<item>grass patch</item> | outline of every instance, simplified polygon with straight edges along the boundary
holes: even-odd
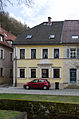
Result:
[[[45,95],[31,94],[0,94],[0,99],[21,99],[31,101],[52,101],[59,102],[63,102],[70,103],[68,102],[73,103],[79,103],[79,96],[59,96]]]
[[[0,119],[13,119],[17,114],[18,116],[21,112],[16,111],[4,110],[0,110]]]

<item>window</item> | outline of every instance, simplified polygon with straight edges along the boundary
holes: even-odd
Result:
[[[47,69],[42,69],[42,78],[49,78],[49,70]]]
[[[70,50],[70,58],[76,58],[77,53],[75,52],[77,52],[76,49],[77,48],[73,48],[71,49]]]
[[[59,49],[54,49],[54,58],[59,58]]]
[[[25,49],[20,49],[20,59],[25,59]]]
[[[31,39],[32,37],[32,35],[28,35],[27,34],[26,39]]]
[[[20,78],[25,78],[25,69],[20,69]]]
[[[0,41],[3,41],[3,36],[0,36]]]
[[[78,39],[78,36],[77,35],[73,35],[72,38],[73,39]]]
[[[10,77],[14,76],[13,75],[13,71],[14,70],[10,69]]]
[[[3,59],[4,57],[4,53],[3,55],[4,52],[1,48],[0,50],[0,59]]]
[[[53,69],[53,78],[60,78],[60,69]]]
[[[12,53],[10,53],[10,61],[12,61]]]
[[[31,69],[31,78],[36,78],[36,69]]]
[[[53,34],[49,36],[49,39],[54,39],[55,37],[55,35]]]
[[[3,68],[0,68],[0,76],[3,76]]]
[[[31,49],[31,59],[36,59],[36,49]]]
[[[43,49],[42,56],[43,59],[48,59],[48,49]]]

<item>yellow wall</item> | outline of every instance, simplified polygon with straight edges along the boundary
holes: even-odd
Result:
[[[32,68],[37,67],[37,70],[38,78],[40,78],[40,71],[38,63],[39,65],[41,61],[41,60],[45,60],[43,59],[41,59],[41,48],[48,48],[49,50],[49,59],[48,59],[52,65],[51,64],[50,73],[50,79],[48,79],[51,83],[58,82],[63,83],[63,58],[62,60],[63,56],[63,46],[59,45],[60,46],[56,45],[54,45],[48,46],[46,45],[42,46],[44,45],[39,46],[35,45],[36,46],[30,46],[32,45],[28,46],[18,46],[17,49],[17,56],[19,56],[18,52],[19,50],[19,48],[25,48],[26,50],[26,59],[23,60],[21,59],[22,60],[18,59],[17,62],[17,76],[19,76],[19,68],[24,67],[25,67],[26,71],[26,77],[28,77],[24,79],[23,77],[23,79],[19,78],[17,78],[17,83],[24,83],[32,80],[33,79],[29,79],[29,67],[34,67]],[[52,79],[52,69],[53,67],[56,68],[56,67],[59,68],[57,67],[61,68],[61,78],[57,79],[53,79],[55,78]],[[30,48],[37,48],[37,59],[30,59]],[[58,59],[53,59],[53,48],[59,48],[60,50],[60,58]]]

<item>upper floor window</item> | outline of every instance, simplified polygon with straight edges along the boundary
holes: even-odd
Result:
[[[79,49],[75,48],[69,48],[71,49],[67,49],[67,58],[79,58]]]
[[[0,35],[0,41],[3,41],[4,40],[2,35],[1,37]]]
[[[25,49],[20,49],[20,59],[25,59]]]
[[[59,49],[54,49],[54,58],[59,58]]]
[[[31,49],[31,59],[36,59],[36,49]]]
[[[77,55],[76,51],[77,53],[76,48],[72,48],[71,50],[70,48],[70,58],[76,58],[76,53]]]
[[[43,49],[42,54],[42,58],[44,59],[48,59],[48,49]]]

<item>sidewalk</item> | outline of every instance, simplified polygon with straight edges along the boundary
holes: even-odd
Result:
[[[37,94],[41,95],[39,94],[46,95],[56,95],[69,96],[79,96],[79,89],[69,89],[55,90],[52,89],[48,90],[35,90],[29,89],[31,90],[25,90],[24,88],[18,87],[12,87],[6,86],[8,87],[0,87],[0,94],[4,94],[2,93],[7,94],[7,93],[10,94]]]

